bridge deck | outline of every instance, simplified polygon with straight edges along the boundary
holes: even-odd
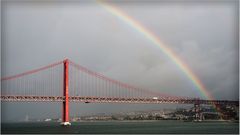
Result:
[[[70,96],[69,99],[70,102],[76,102],[95,103],[146,103],[159,104],[164,103],[183,104],[197,104],[195,103],[201,104],[205,104],[230,105],[239,105],[239,101],[219,100],[209,100],[195,99],[179,98],[175,99],[171,98],[161,98],[157,99],[149,98],[122,98],[102,97],[86,97],[74,96]],[[8,95],[10,96],[1,96],[1,101],[18,101],[27,102],[38,101],[43,102],[41,101],[52,102],[63,102],[65,98],[64,96],[12,96]]]

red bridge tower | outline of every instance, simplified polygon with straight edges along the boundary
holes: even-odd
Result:
[[[63,96],[65,97],[63,103],[62,119],[62,121],[61,125],[68,126],[66,125],[71,125],[71,123],[69,121],[69,103],[68,94],[69,86],[68,88],[69,78],[68,74],[69,68],[69,60],[67,59],[65,59],[63,63],[65,64],[63,64],[64,66],[64,73],[63,77],[64,75],[63,90]]]

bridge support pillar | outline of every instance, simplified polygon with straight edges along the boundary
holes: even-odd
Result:
[[[72,124],[69,121],[69,105],[68,94],[68,90],[69,86],[68,88],[69,78],[68,74],[69,66],[69,61],[70,60],[66,59],[63,64],[64,66],[64,73],[63,77],[64,75],[63,90],[63,95],[65,98],[63,102],[62,120],[62,121],[61,125],[66,126],[68,126]]]
[[[200,112],[200,104],[197,100],[195,104],[194,102],[194,107],[195,117],[195,121],[201,121],[202,119]]]

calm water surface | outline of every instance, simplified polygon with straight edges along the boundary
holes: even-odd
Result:
[[[141,122],[121,122],[117,121],[115,122],[72,122],[72,125],[69,127],[64,127],[60,126],[58,122],[49,122],[27,123],[2,123],[2,133],[56,133],[60,134],[69,133],[86,133],[84,134],[91,133],[99,134],[108,133],[123,133],[121,134],[127,133],[129,134],[134,133],[139,134],[143,133],[147,134],[156,133],[173,133],[171,134],[178,133],[195,133],[199,134],[203,133],[228,134],[239,134],[239,128],[238,123],[224,122],[197,122],[199,123],[193,122],[171,121],[153,121],[145,122],[147,121]]]

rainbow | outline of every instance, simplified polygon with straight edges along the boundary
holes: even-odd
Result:
[[[139,22],[137,20],[130,16],[120,9],[112,4],[101,1],[97,1],[99,5],[100,5],[107,11],[121,20],[140,33],[147,39],[150,41],[156,46],[166,55],[171,59],[176,66],[180,68],[182,72],[186,75],[197,88],[197,89],[201,94],[202,97],[212,100],[214,99],[208,91],[204,85],[200,80],[193,72],[186,63],[185,63],[178,57],[176,53],[175,53],[166,45],[162,43],[159,37],[158,37],[152,32],[146,28]]]

